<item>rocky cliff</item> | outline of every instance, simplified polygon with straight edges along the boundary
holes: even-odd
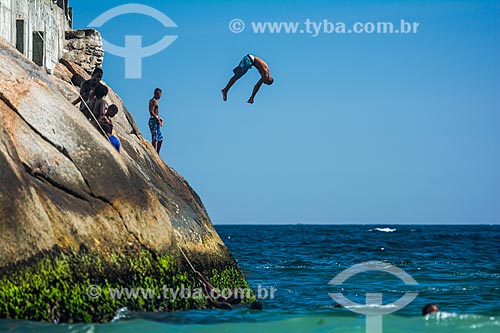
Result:
[[[117,153],[111,145],[70,102],[76,97],[77,89],[71,84],[88,78],[89,68],[82,67],[72,49],[56,67],[55,76],[50,75],[24,57],[6,41],[0,39],[0,241],[0,318],[73,321],[107,321],[122,307],[144,311],[171,310],[204,306],[204,300],[190,298],[174,301],[159,294],[152,299],[113,299],[106,290],[111,287],[158,288],[200,286],[180,251],[185,252],[192,264],[219,287],[247,287],[243,275],[214,229],[199,197],[182,177],[160,159],[149,142],[144,139],[120,98],[111,90],[107,101],[118,105],[120,111],[113,122],[122,146],[121,154]],[[86,33],[76,33],[67,39],[83,38]],[[85,46],[81,45],[75,50],[84,50]]]

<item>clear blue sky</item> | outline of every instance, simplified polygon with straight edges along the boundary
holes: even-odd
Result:
[[[125,35],[143,35],[143,45],[152,45],[166,35],[178,35],[178,39],[162,52],[143,60],[143,79],[124,79],[124,58],[106,54],[103,78],[118,92],[137,121],[144,136],[149,140],[147,103],[155,87],[164,88],[164,95],[160,101],[160,112],[166,123],[163,129],[165,140],[162,155],[166,162],[183,175],[200,195],[215,224],[270,223],[500,223],[500,1],[375,1],[225,1],[136,1],[162,11],[177,24],[178,28],[166,28],[152,18],[136,14],[114,18],[100,28],[105,40],[124,46]],[[316,37],[306,34],[253,34],[249,22],[266,21],[302,21],[309,20],[354,23],[360,21],[419,21],[418,33],[385,35],[370,34],[320,35]],[[222,103],[220,91],[232,74],[232,69],[246,53],[253,53],[267,61],[275,78],[275,85],[262,87],[253,106],[246,103],[259,74],[253,68],[230,91],[228,102]],[[83,28],[104,11],[127,2],[119,1],[72,0],[75,28]],[[227,26],[234,17],[246,21],[246,30],[239,34],[232,33]]]

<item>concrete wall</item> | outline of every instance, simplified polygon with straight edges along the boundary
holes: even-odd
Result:
[[[23,52],[24,55],[38,64],[52,71],[63,53],[65,35],[65,31],[71,29],[71,21],[69,15],[68,0],[0,0],[0,37],[4,38]]]

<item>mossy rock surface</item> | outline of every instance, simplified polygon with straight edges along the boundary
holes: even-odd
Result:
[[[131,311],[171,311],[203,308],[206,304],[206,299],[198,279],[189,268],[187,263],[176,259],[172,254],[159,255],[147,250],[132,251],[104,258],[101,254],[83,250],[76,252],[64,252],[56,248],[38,258],[6,269],[0,276],[0,318],[25,319],[54,322],[106,322],[112,319],[120,308],[125,307]],[[203,274],[218,290],[249,290],[249,286],[237,266],[214,269],[206,268]],[[243,302],[254,300],[253,294],[247,294]]]

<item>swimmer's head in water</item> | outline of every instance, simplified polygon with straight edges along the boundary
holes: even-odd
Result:
[[[424,315],[424,316],[428,314],[436,313],[440,310],[439,309],[436,304],[431,303],[426,305],[425,305],[422,310],[422,315]]]
[[[256,301],[252,303],[251,302],[250,309],[253,310],[262,310],[263,308],[263,306],[261,302]]]

